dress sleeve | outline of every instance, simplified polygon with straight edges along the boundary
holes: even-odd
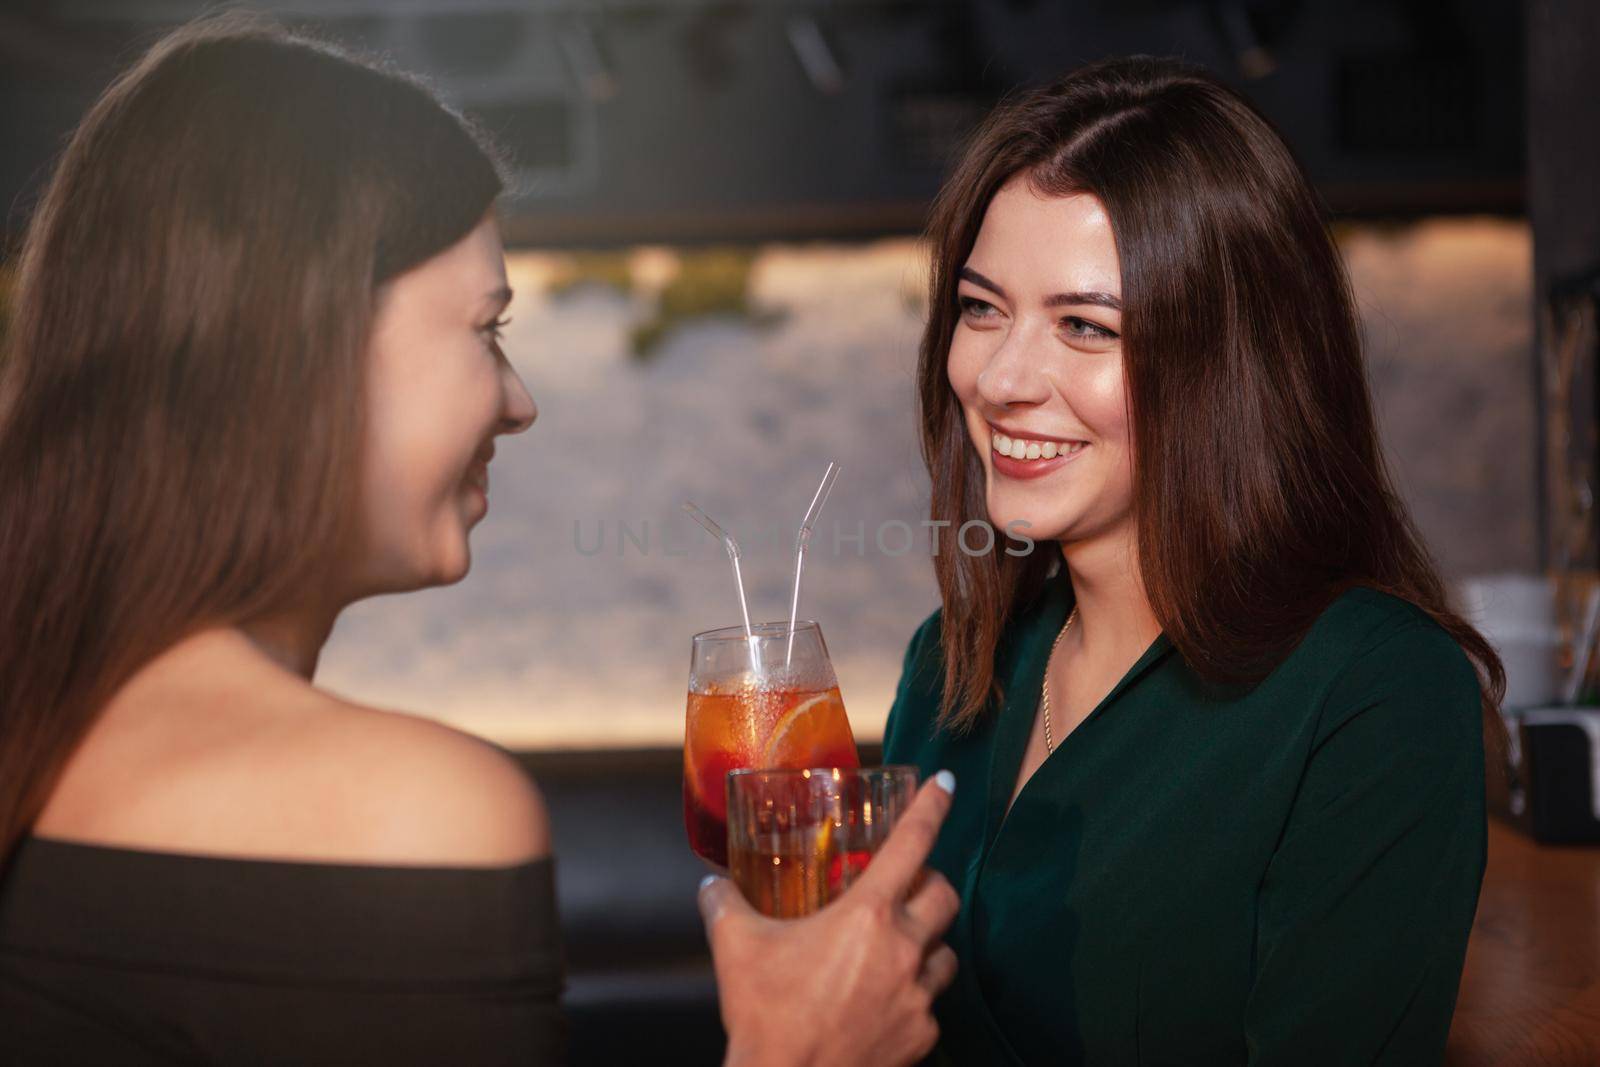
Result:
[[[1414,1065],[1437,1063],[1442,1058],[1485,864],[1486,844],[1482,723],[1476,673],[1458,645],[1430,620],[1408,620],[1357,656],[1329,691],[1296,799],[1258,894],[1253,981],[1244,1016],[1249,1065],[1371,1064]]]

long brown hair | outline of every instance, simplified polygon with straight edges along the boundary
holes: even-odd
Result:
[[[1122,280],[1124,370],[1134,434],[1134,510],[1142,577],[1150,605],[1174,647],[1201,678],[1222,684],[1257,682],[1290,652],[1325,607],[1350,586],[1367,586],[1407,600],[1429,614],[1462,646],[1479,671],[1487,738],[1499,740],[1504,673],[1492,646],[1451,608],[1437,571],[1393,486],[1381,455],[1349,283],[1315,195],[1282,139],[1244,100],[1203,71],[1175,60],[1136,57],[1099,62],[1001,105],[975,133],[935,204],[929,227],[932,262],[929,320],[921,343],[918,387],[922,447],[933,485],[932,517],[952,525],[986,517],[984,473],[945,371],[957,318],[957,281],[991,200],[1005,181],[1023,173],[1043,195],[1093,194],[1104,204],[1116,239]],[[1003,627],[1047,578],[1055,553],[941,553],[933,557],[943,601],[944,725],[962,729],[975,721],[996,696],[994,657]]]
[[[108,88],[73,133],[30,223],[23,246],[0,379],[0,866],[38,815],[66,760],[106,701],[142,664],[198,628],[241,621],[295,602],[340,560],[356,533],[366,349],[377,285],[459,241],[481,219],[503,187],[502,169],[480,134],[418,81],[251,15],[232,13],[192,22],[165,37]]]

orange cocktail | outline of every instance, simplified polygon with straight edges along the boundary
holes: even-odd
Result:
[[[819,627],[814,622],[800,622],[791,632],[787,623],[760,624],[747,639],[742,626],[695,635],[686,718],[684,761],[685,824],[692,849],[716,866],[727,867],[727,772],[747,768],[858,767],[859,759],[846,712]]]

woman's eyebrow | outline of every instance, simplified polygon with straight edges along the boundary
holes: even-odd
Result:
[[[1054,294],[1045,298],[1044,306],[1052,308],[1071,305],[1090,305],[1103,307],[1120,312],[1122,308],[1120,300],[1117,296],[1101,291],[1074,291]],[[962,267],[959,272],[959,277],[994,293],[1004,299],[1010,300],[1004,290],[996,283],[969,267]]]
[[[486,302],[494,307],[497,311],[502,310],[509,305],[513,297],[513,290],[506,286],[502,286],[487,294],[485,298]]]
[[[959,270],[959,277],[994,293],[1004,299],[1010,299],[1000,286],[972,268],[964,266]]]
[[[1101,291],[1074,291],[1065,293],[1053,294],[1044,300],[1045,307],[1056,307],[1068,305],[1095,305],[1120,312],[1122,308],[1120,300],[1117,296]]]

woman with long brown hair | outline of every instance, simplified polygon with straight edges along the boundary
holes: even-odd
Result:
[[[0,376],[0,1055],[6,1063],[544,1063],[561,1059],[560,969],[547,824],[536,786],[498,749],[423,719],[341,701],[310,684],[320,649],[341,609],[363,597],[461,580],[470,565],[469,532],[485,516],[495,439],[527,430],[537,411],[498,343],[510,295],[493,206],[502,186],[499,162],[478,133],[416,80],[248,16],[227,15],[190,24],[165,38],[108,89],[77,128],[28,227]],[[872,872],[835,907],[794,925],[762,919],[719,881],[702,890],[733,1062],[907,1062],[933,1045],[930,999],[952,979],[955,958],[938,941],[957,904],[943,878],[919,876],[950,789],[926,787]]]
[[[1441,1058],[1485,861],[1485,737],[1495,738],[1503,674],[1492,648],[1458,616],[1384,469],[1347,278],[1313,193],[1282,139],[1245,101],[1205,73],[1177,61],[1137,58],[1099,62],[1002,105],[973,135],[931,217],[931,309],[920,352],[919,409],[935,522],[1018,531],[989,552],[981,535],[955,539],[934,559],[943,605],[914,636],[887,732],[886,760],[954,769],[964,783],[931,860],[962,892],[962,910],[948,936],[962,971],[938,1005],[943,1056],[952,1063],[1429,1063]]]

